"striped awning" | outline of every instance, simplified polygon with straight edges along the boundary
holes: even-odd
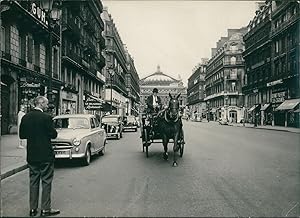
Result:
[[[300,99],[288,99],[290,100],[286,100],[280,105],[275,109],[275,111],[286,110],[292,110],[300,103]]]
[[[248,111],[249,113],[256,109],[258,106],[259,105],[253,105]]]

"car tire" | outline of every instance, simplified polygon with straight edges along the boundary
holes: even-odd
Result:
[[[91,158],[91,153],[89,145],[86,151],[85,158],[84,156],[83,164],[84,166],[88,166],[90,164]]]

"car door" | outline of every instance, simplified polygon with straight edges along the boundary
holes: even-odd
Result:
[[[96,141],[97,141],[95,146],[96,148],[96,150],[98,150],[102,148],[104,144],[104,142],[105,130],[100,127],[100,124],[98,120],[96,119],[94,119],[96,128],[96,133],[97,131],[96,137]]]
[[[90,118],[91,132],[91,133],[90,137],[92,146],[91,147],[91,152],[94,153],[97,149],[97,133],[98,135],[97,130],[94,118]]]

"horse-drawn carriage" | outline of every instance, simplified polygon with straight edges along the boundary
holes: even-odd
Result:
[[[142,144],[143,152],[146,152],[146,157],[150,156],[149,155],[149,148],[152,143],[162,143],[164,147],[164,152],[163,156],[167,161],[168,157],[168,143],[173,142],[174,144],[173,149],[174,153],[173,158],[173,166],[177,166],[176,157],[176,153],[179,151],[180,158],[183,156],[184,146],[184,137],[181,118],[180,114],[180,110],[178,98],[179,98],[180,94],[173,98],[169,93],[170,99],[169,104],[167,108],[159,111],[150,112],[146,112],[142,114],[141,132]]]

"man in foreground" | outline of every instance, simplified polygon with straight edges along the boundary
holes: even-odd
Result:
[[[29,168],[30,186],[30,211],[29,216],[36,216],[38,212],[39,191],[40,179],[42,182],[41,216],[49,216],[59,214],[60,211],[51,208],[51,190],[54,171],[54,165],[55,155],[51,143],[51,139],[57,138],[57,133],[53,126],[52,119],[50,115],[44,112],[48,107],[48,99],[42,95],[35,98],[35,106],[34,110],[26,114],[22,119],[20,127],[20,139],[27,139],[27,160]]]

